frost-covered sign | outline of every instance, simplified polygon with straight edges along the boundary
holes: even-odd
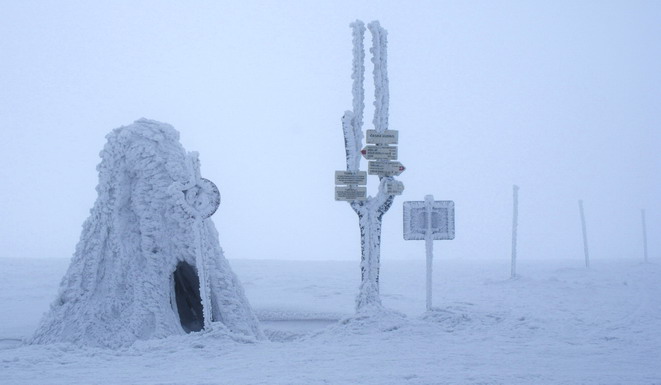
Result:
[[[435,201],[432,195],[426,195],[424,201],[408,201],[403,203],[404,240],[425,240],[426,258],[426,306],[428,311],[432,309],[432,271],[433,249],[433,240],[449,240],[454,239],[455,234],[454,221],[454,201]]]
[[[335,201],[350,201],[359,200],[357,201],[365,200],[367,196],[366,191],[366,187],[361,187],[351,185],[353,186],[336,186],[335,191]]]
[[[398,144],[398,130],[386,130],[382,132],[375,130],[366,130],[366,143],[371,144]]]
[[[367,173],[364,171],[335,171],[335,185],[367,185]]]
[[[424,240],[428,225],[428,216],[432,216],[430,225],[431,231],[431,238],[434,240],[453,240],[455,235],[454,216],[454,201],[434,201],[428,206],[426,201],[408,201],[403,203],[404,223],[404,240]]]
[[[400,195],[403,193],[404,189],[404,184],[400,181],[392,180],[386,182],[386,193],[390,195]]]
[[[367,146],[362,149],[361,153],[365,159],[370,160],[396,160],[398,156],[398,149],[396,146],[378,145],[372,146]]]
[[[402,163],[395,161],[369,161],[368,164],[368,174],[372,175],[387,176],[397,176],[401,174],[405,169]]]
[[[188,206],[201,218],[208,218],[216,212],[219,206],[221,198],[217,186],[209,180],[205,178],[200,178],[200,181],[192,187],[184,191],[185,201]]]

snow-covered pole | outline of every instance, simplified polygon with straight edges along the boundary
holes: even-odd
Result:
[[[518,213],[518,194],[519,188],[517,185],[513,185],[513,212],[512,231],[511,270],[511,278],[515,278],[516,276],[517,242]]]
[[[360,151],[362,147],[363,133],[362,134],[364,106],[364,91],[363,87],[364,79],[364,49],[363,45],[364,33],[366,29],[362,21],[357,20],[350,25],[353,31],[353,41],[352,86],[352,111],[346,111],[342,119],[342,122],[344,134],[347,166],[347,171],[355,172],[359,170],[361,155]]]
[[[204,254],[202,244],[202,235],[204,227],[204,218],[197,213],[194,215],[195,237],[195,251],[196,259],[195,263],[198,274],[200,286],[200,291],[203,313],[204,328],[210,330],[212,320],[211,295],[211,289],[208,274],[209,268],[207,259]],[[201,182],[200,167],[198,154],[194,152],[189,154],[189,170],[193,177],[192,183],[199,186]]]
[[[432,209],[434,202],[433,195],[426,195],[425,198],[426,226],[425,238],[426,256],[426,308],[429,312],[432,308],[432,275],[433,253],[432,223]]]
[[[387,31],[381,27],[378,21],[372,21],[368,26],[373,38],[373,46],[371,50],[373,55],[372,60],[374,64],[374,71],[375,99],[374,103],[375,109],[373,121],[376,132],[384,132],[388,127],[389,101],[389,84],[387,72]]]
[[[584,249],[585,258],[585,262],[586,268],[590,267],[589,257],[588,244],[587,235],[586,224],[583,205],[583,201],[579,199],[579,208],[582,226],[582,230]]]
[[[646,223],[645,210],[641,209],[642,228],[643,232],[643,244],[644,258],[644,262],[648,262],[648,257],[647,238]]]

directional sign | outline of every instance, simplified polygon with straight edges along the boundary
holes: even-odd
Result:
[[[430,225],[432,239],[437,240],[452,240],[455,236],[454,209],[454,201],[431,201],[428,205],[426,201],[408,201],[403,203],[404,240],[424,240],[428,225]],[[427,222],[427,217],[431,213],[431,219],[430,223]]]
[[[368,164],[368,175],[391,176],[397,176],[401,174],[406,168],[399,162],[381,161],[369,161]]]
[[[400,181],[393,180],[389,180],[386,184],[386,191],[388,195],[400,195],[403,193],[404,189],[404,184]]]
[[[335,171],[335,185],[367,185],[367,173],[364,171],[357,171],[353,172],[349,171]]]
[[[375,130],[366,130],[366,143],[371,144],[398,144],[398,130],[386,130],[382,132],[378,132]]]
[[[388,146],[384,145],[378,146],[366,146],[361,150],[361,154],[368,160],[396,160],[398,156],[398,148],[394,146]]]
[[[335,201],[347,201],[362,200],[366,200],[366,187],[350,186],[335,186]]]

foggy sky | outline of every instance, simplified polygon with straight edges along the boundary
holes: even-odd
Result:
[[[456,201],[456,239],[435,242],[436,258],[508,259],[510,254],[513,184],[519,185],[519,259],[562,258],[583,262],[578,200],[584,199],[593,266],[609,258],[642,259],[641,208],[647,209],[650,258],[661,258],[661,201],[661,132],[661,3],[652,1],[560,1],[386,2],[324,1],[160,2],[152,1],[62,2],[6,1],[0,14],[0,176],[3,182],[0,194],[0,257],[71,257],[96,194],[98,155],[109,131],[143,117],[173,124],[186,151],[199,151],[203,176],[217,183],[223,199],[214,219],[227,258],[326,259],[360,260],[358,218],[346,203],[333,201],[333,172],[345,168],[341,115],[351,107],[351,21],[378,19],[388,32],[388,68],[390,83],[390,129],[399,130],[399,160],[408,168],[399,178],[407,188],[384,217],[382,259],[424,258],[424,242],[402,240],[402,202],[433,194],[436,199]],[[371,128],[371,64],[367,61],[365,129]],[[372,175],[368,193],[374,194],[376,177]]]

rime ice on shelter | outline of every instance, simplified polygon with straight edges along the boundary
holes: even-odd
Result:
[[[59,294],[32,337],[31,343],[70,342],[83,345],[114,347],[128,346],[137,340],[157,338],[205,329],[211,329],[261,339],[263,335],[258,322],[244,294],[242,286],[224,257],[213,222],[200,214],[185,192],[199,187],[202,182],[197,153],[186,153],[179,141],[179,133],[170,125],[141,118],[131,125],[114,129],[107,137],[107,143],[100,154],[102,161],[97,167],[99,174],[98,197],[83,227],[81,237],[70,265],[61,283]]]

